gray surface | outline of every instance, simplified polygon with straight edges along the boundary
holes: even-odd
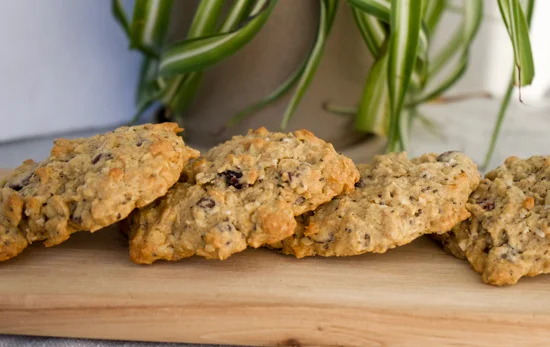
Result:
[[[41,337],[33,337],[4,335],[0,335],[0,347],[12,347],[16,346],[35,347],[228,347],[227,345],[223,346],[219,345],[203,345],[191,344],[169,343],[140,342],[126,341],[112,341],[102,340],[80,339]]]

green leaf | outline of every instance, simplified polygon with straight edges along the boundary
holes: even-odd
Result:
[[[383,21],[383,22],[388,23],[390,22],[390,12],[391,14],[390,6],[390,2],[386,0],[348,0],[349,3],[354,7]]]
[[[465,0],[463,13],[464,15],[463,21],[455,35],[451,41],[455,43],[457,48],[450,49],[445,52],[446,56],[445,60],[440,60],[434,64],[434,68],[437,69],[447,63],[454,53],[462,50],[462,53],[457,64],[441,82],[429,92],[426,92],[420,97],[411,102],[410,105],[416,105],[430,100],[439,96],[451,87],[463,76],[467,69],[469,57],[469,49],[479,29],[483,16],[483,3],[478,0]],[[434,77],[432,70],[429,79]]]
[[[371,68],[367,77],[358,109],[355,127],[358,131],[377,134],[383,136],[388,136],[389,127],[389,99],[387,79],[388,75],[387,71],[388,55],[386,51],[374,64]]]
[[[426,24],[427,29],[431,36],[434,32],[441,19],[443,13],[447,5],[447,0],[429,0],[424,2],[428,5],[427,6],[426,11],[424,15],[424,21]]]
[[[389,1],[385,0],[348,0],[349,3],[354,7],[360,10],[377,18],[383,22],[389,24],[392,13],[393,4],[392,6]],[[429,35],[427,27],[423,25],[420,35],[420,41],[418,47],[419,55],[423,56],[425,51],[428,51]],[[415,0],[414,6],[419,5],[422,12],[423,6],[421,0]],[[433,0],[426,0],[431,1]]]
[[[195,39],[187,40],[173,44],[164,51],[161,55],[159,69],[160,76],[173,76],[179,74],[202,70],[221,61],[237,52],[253,38],[264,25],[277,2],[276,0],[259,0],[246,22],[238,29],[229,33],[221,34]]]
[[[509,106],[513,91],[514,87],[514,83],[515,67],[510,79],[497,116],[497,120],[492,134],[490,143],[485,159],[482,169],[485,170],[487,169],[490,162],[496,146],[507,109]],[[527,25],[530,26],[532,19],[533,12],[535,1],[533,0],[528,0],[523,3],[524,7],[523,10],[526,14],[527,18]],[[506,21],[505,17],[502,19]],[[503,18],[505,15],[503,13]]]
[[[176,94],[180,89],[180,87],[183,82],[186,76],[181,74],[173,77],[169,79],[161,86],[162,92],[161,98],[161,102],[166,105],[170,104],[172,99],[175,98]],[[160,80],[165,81],[161,77]]]
[[[223,7],[224,0],[201,0],[198,5],[188,32],[186,37],[189,39],[194,39],[214,34],[219,15]]]
[[[144,54],[155,57],[157,56],[164,43],[168,29],[172,4],[172,0],[136,0],[134,8],[134,13],[130,29],[131,33],[130,38],[130,48],[141,50]]]
[[[221,33],[227,33],[231,31],[236,30],[241,21],[246,17],[253,2],[253,0],[235,0],[226,18],[219,31]]]
[[[434,58],[430,67],[429,76],[430,79],[439,73],[451,60],[457,53],[461,52],[462,55],[461,60],[466,59],[463,55],[468,55],[470,46],[478,31],[483,17],[483,2],[479,0],[465,0],[464,3],[463,16],[463,20],[461,24],[447,43]]]
[[[130,38],[130,26],[128,18],[124,10],[121,0],[112,0],[111,3],[111,11],[114,17],[124,31],[127,37]]]
[[[323,109],[328,112],[336,115],[348,117],[357,117],[358,112],[358,108],[356,107],[351,107],[336,105],[327,102],[323,104]]]
[[[281,85],[269,94],[257,102],[247,107],[235,115],[226,123],[225,127],[230,127],[235,125],[261,109],[266,106],[278,100],[288,92],[299,80],[302,75],[306,65],[306,61],[304,61],[299,68],[294,71],[292,75],[287,78]]]
[[[187,35],[187,39],[194,39],[214,34],[216,32],[216,28],[220,14],[224,4],[224,0],[201,0],[196,10]],[[177,116],[181,122],[182,113],[188,109],[199,89],[203,76],[203,71],[190,72],[181,79],[176,80],[175,84],[172,88],[172,96],[166,101],[170,108],[171,112]]]
[[[388,66],[387,70],[388,76],[388,85],[390,105],[390,125],[388,145],[388,151],[404,150],[403,135],[400,129],[400,118],[406,94],[413,71],[417,53],[421,28],[422,12],[422,0],[392,0],[391,4],[392,8],[390,23],[391,27],[391,33],[389,47]]]
[[[363,38],[367,47],[375,59],[379,58],[380,53],[380,49],[388,33],[384,25],[375,17],[359,10],[357,8],[351,7],[352,11],[355,22]]]
[[[321,0],[321,6],[319,23],[314,46],[310,55],[308,58],[295,91],[283,115],[281,124],[281,128],[284,129],[287,127],[288,123],[312,80],[315,72],[320,62],[324,50],[325,44],[334,20],[337,8],[336,5],[337,4],[336,0]]]
[[[179,116],[188,109],[195,96],[198,91],[204,74],[202,71],[191,73],[185,76],[180,86],[180,90],[176,94],[174,98],[170,102],[170,107],[173,113]]]
[[[159,90],[159,86],[157,82],[157,76],[158,60],[147,56],[145,56],[142,61],[138,85],[136,92],[136,105],[142,104],[145,100],[149,100],[152,95],[156,94]]]
[[[515,70],[514,81],[516,85],[523,86],[528,85],[532,82],[535,72],[529,35],[529,26],[519,0],[498,0],[499,8],[510,37],[514,51]]]
[[[499,110],[496,123],[493,132],[488,150],[485,159],[482,169],[485,170],[490,162],[495,149],[496,144],[503,122],[507,109],[509,105],[514,87],[514,78],[512,77],[509,83],[504,96],[501,104]]]
[[[140,119],[145,112],[154,104],[158,101],[161,96],[162,91],[160,90],[156,92],[158,93],[152,94],[147,98],[142,99],[137,105],[137,109],[136,113],[130,122],[130,124],[136,124]]]
[[[437,97],[443,93],[451,87],[463,76],[467,69],[467,62],[468,56],[464,55],[459,62],[446,78],[436,87],[432,90],[426,93],[422,96],[415,99],[409,103],[407,103],[406,107],[412,107],[431,100]]]

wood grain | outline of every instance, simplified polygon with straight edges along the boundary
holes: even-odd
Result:
[[[92,234],[84,232],[76,234],[63,245],[47,249],[36,243],[14,259],[0,264],[0,333],[74,337],[253,345],[310,346],[546,346],[550,340],[550,276],[523,279],[514,287],[496,288],[482,284],[479,276],[469,269],[467,264],[447,255],[428,239],[422,239],[383,255],[370,254],[345,258],[313,258],[298,260],[262,249],[245,251],[222,262],[195,258],[173,263],[159,262],[151,266],[136,266],[128,260],[127,241],[114,226]]]

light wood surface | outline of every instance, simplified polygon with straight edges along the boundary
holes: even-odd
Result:
[[[158,262],[151,266],[136,266],[128,260],[127,240],[113,227],[92,234],[81,232],[62,245],[48,249],[36,243],[16,258],[0,264],[0,333],[95,338],[253,345],[314,346],[547,346],[550,340],[550,276],[522,279],[516,287],[496,288],[482,284],[479,277],[464,263],[447,255],[428,239],[422,239],[383,255],[368,255],[344,258],[313,258],[298,260],[262,249],[245,251],[222,262],[193,258],[174,263]]]

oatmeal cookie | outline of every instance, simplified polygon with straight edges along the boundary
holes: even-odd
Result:
[[[43,240],[45,246],[53,246],[65,241],[74,232],[80,230],[94,231],[126,218],[134,208],[144,206],[161,196],[177,181],[184,166],[189,159],[199,156],[198,152],[185,146],[182,139],[176,134],[182,130],[175,123],[153,124],[131,127],[122,127],[108,133],[88,138],[71,140],[61,139],[56,140],[48,158],[39,164],[28,160],[0,184],[0,260],[7,260],[22,251],[28,243]]]
[[[369,252],[384,253],[389,249],[409,243],[422,235],[432,233],[444,233],[469,216],[465,206],[469,195],[479,184],[480,176],[475,165],[470,158],[460,152],[447,152],[440,155],[427,154],[409,161],[405,153],[376,156],[373,164],[359,165],[361,178],[353,192],[335,197],[332,201],[322,205],[300,223],[295,234],[279,243],[282,253],[294,255],[299,258],[307,256],[351,256]]]
[[[310,132],[303,130],[288,134],[269,132],[263,127],[242,136],[235,136],[232,140],[213,148],[202,157],[194,161],[184,170],[190,178],[188,182],[178,184],[171,189],[166,197],[161,198],[153,205],[135,212],[129,220],[131,258],[134,262],[149,264],[158,259],[175,260],[194,255],[223,259],[250,246],[259,247],[267,243],[275,243],[292,234],[296,225],[294,217],[311,210],[339,194],[352,191],[360,175],[351,160],[337,153],[331,145],[317,138]]]
[[[500,286],[514,284],[523,276],[532,276],[550,272],[550,193],[550,157],[536,156],[524,160],[514,157],[507,158],[503,165],[488,173],[468,201],[467,207],[471,214],[471,218],[457,226],[445,236],[446,250],[458,257],[467,258],[474,270],[480,273],[485,283]]]

